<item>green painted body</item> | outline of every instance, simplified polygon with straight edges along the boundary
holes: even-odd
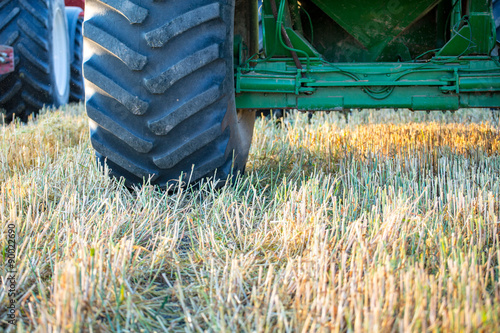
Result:
[[[277,0],[278,18],[274,18],[270,0],[264,0],[261,14],[264,28],[264,47],[259,58],[245,53],[246,46],[242,44],[237,47],[236,86],[237,107],[246,109],[294,108],[305,111],[340,110],[351,108],[408,108],[414,110],[455,110],[468,107],[500,107],[500,60],[493,52],[496,45],[496,35],[491,0],[300,0]],[[286,46],[281,31],[282,23],[294,49]],[[291,51],[296,51],[303,69],[298,69],[292,58]]]

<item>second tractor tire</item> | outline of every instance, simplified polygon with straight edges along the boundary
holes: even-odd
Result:
[[[88,0],[86,4],[86,15],[84,25],[84,71],[87,113],[90,119],[91,139],[100,163],[108,167],[112,176],[125,179],[126,186],[141,185],[145,180],[164,188],[181,183],[195,182],[205,177],[213,176],[223,182],[234,172],[244,170],[252,138],[255,112],[239,111],[235,108],[233,50],[234,1],[187,0],[183,1],[104,1]]]
[[[0,76],[0,107],[6,110],[5,118],[8,123],[15,117],[27,122],[30,115],[38,113],[43,106],[59,106],[67,103],[69,95],[69,45],[64,0],[38,0],[34,1],[20,0],[0,1],[0,44],[14,46],[16,71]]]

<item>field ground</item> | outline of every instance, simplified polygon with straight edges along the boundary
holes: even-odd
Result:
[[[148,186],[133,194],[102,174],[95,165],[83,107],[75,105],[43,116],[27,125],[0,127],[1,239],[0,275],[5,286],[8,223],[16,224],[17,246],[16,300],[18,327],[7,326],[8,293],[0,288],[0,331],[105,332],[203,331],[250,332],[371,331],[498,332],[500,325],[500,129],[489,111],[465,110],[454,114],[372,111],[354,112],[347,123],[335,113],[316,115],[308,125],[306,114],[291,114],[286,127],[277,128],[272,120],[258,120],[246,175],[233,180],[234,184],[216,192],[210,182],[168,195]]]

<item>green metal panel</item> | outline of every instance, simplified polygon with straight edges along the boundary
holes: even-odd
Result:
[[[293,28],[299,35],[303,35],[317,51],[321,53],[326,60],[333,61],[339,61],[358,62],[410,60],[414,57],[442,45],[436,45],[438,38],[443,39],[445,30],[445,24],[452,0],[442,0],[443,8],[449,10],[445,13],[441,13],[444,18],[436,26],[436,11],[440,0],[420,0],[416,1],[404,0],[373,1],[365,0],[352,1],[342,0],[302,0],[299,5],[297,0],[276,0],[278,7],[282,2],[287,1],[282,21],[288,29]],[[276,21],[272,14],[269,1],[263,1],[263,20],[265,35],[265,44],[266,54],[274,57],[289,56],[289,52],[280,43],[276,34]],[[309,10],[311,15],[306,14]]]
[[[245,109],[274,108],[295,108],[308,111],[337,110],[348,108],[408,108],[414,110],[454,110],[465,107],[500,107],[500,58],[489,55],[495,43],[495,33],[490,0],[301,0],[276,0],[281,14],[276,21],[271,11],[270,0],[264,0],[263,18],[265,34],[265,53],[257,60],[245,61],[239,52],[240,65],[236,69],[236,94],[237,107]],[[291,56],[291,51],[284,46],[279,27],[283,24],[304,69],[298,70]],[[241,45],[236,49],[241,50],[245,47]]]
[[[329,16],[338,23],[368,49],[380,48],[382,45],[386,45],[402,32],[409,26],[427,13],[441,1],[439,0],[425,0],[413,1],[391,0],[311,0]]]

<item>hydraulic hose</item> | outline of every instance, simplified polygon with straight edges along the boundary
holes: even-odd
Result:
[[[281,24],[281,33],[285,43],[289,48],[293,49],[293,46],[289,37],[283,24]],[[293,59],[297,68],[301,70],[303,69],[303,67],[300,61],[296,52],[294,51],[290,51]],[[274,17],[277,22],[278,19],[278,12],[276,2],[276,0],[270,0],[272,12]],[[302,77],[305,77],[305,72],[300,72],[302,73]]]

